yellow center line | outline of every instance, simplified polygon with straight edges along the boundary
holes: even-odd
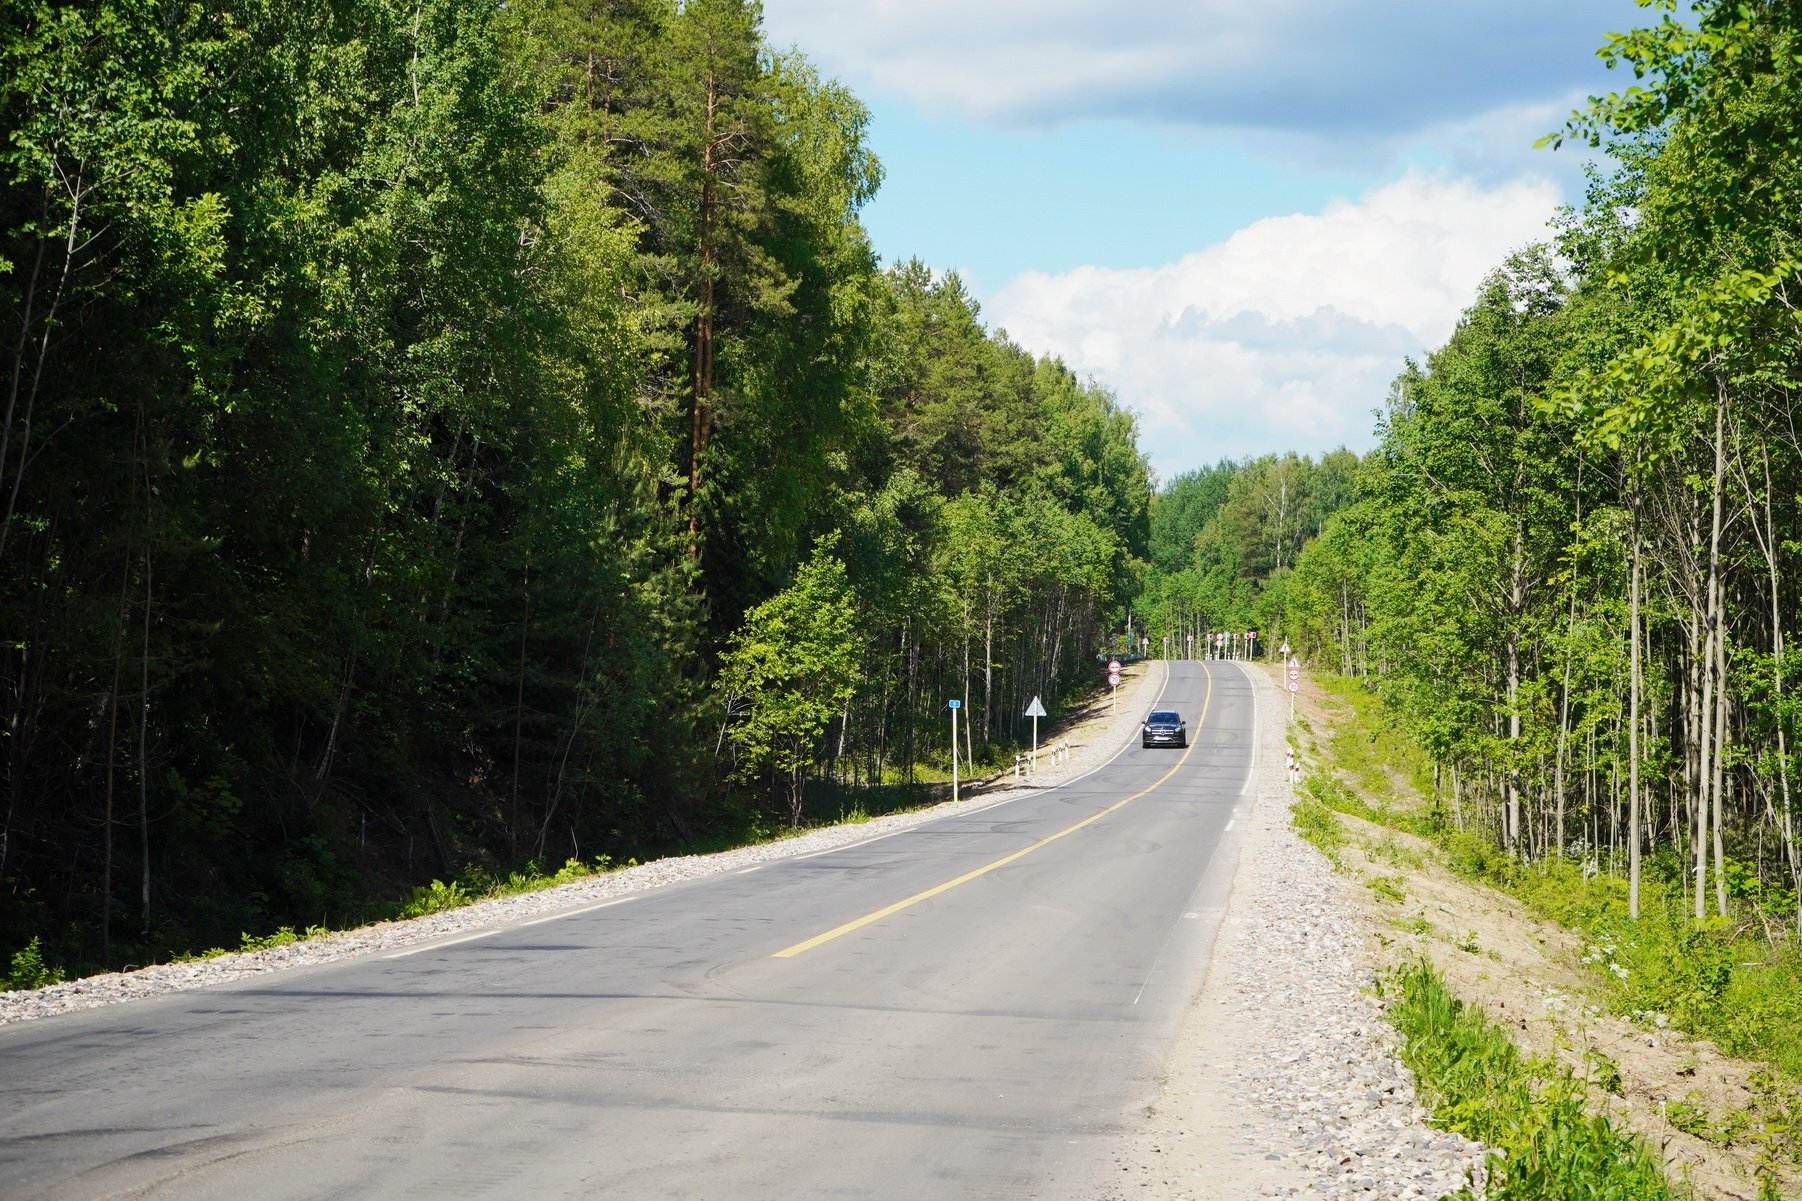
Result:
[[[1014,862],[1048,845],[1096,822],[1160,787],[1179,771],[1198,744],[1196,739],[1192,739],[1177,763],[1151,785],[1066,828],[1024,848],[957,877],[774,953],[774,957],[785,958],[794,957],[957,887]],[[1212,694],[1212,674],[1204,667],[1207,685],[1203,706],[1195,727],[1198,735],[1206,720]]]

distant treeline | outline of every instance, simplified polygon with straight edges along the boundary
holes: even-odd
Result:
[[[1148,482],[1132,419],[1104,392],[986,330],[961,283],[911,263],[880,271],[856,214],[881,180],[858,99],[762,38],[758,5],[740,0],[297,0],[293,3],[23,0],[0,9],[0,310],[6,360],[0,475],[0,957],[34,937],[70,968],[138,961],[287,924],[343,923],[432,876],[701,844],[802,818],[824,789],[906,784],[947,756],[944,702],[964,697],[975,755],[1012,737],[1031,694],[1058,695],[1082,678],[1105,619],[1131,594],[1148,535]]]
[[[1282,639],[1264,637],[1280,627],[1287,581],[1308,541],[1320,533],[1330,516],[1354,501],[1360,459],[1342,448],[1315,459],[1291,453],[1221,463],[1180,475],[1163,485],[1153,500],[1149,544],[1150,562],[1137,603],[1140,623],[1152,638],[1153,651],[1202,655],[1209,632],[1260,633],[1254,649],[1272,652]]]

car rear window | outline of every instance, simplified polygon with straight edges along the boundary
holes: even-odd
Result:
[[[1180,721],[1179,714],[1173,711],[1153,711],[1146,721],[1153,723],[1176,723]]]

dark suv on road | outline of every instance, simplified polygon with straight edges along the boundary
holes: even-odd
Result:
[[[1186,724],[1176,711],[1151,711],[1143,723],[1142,734],[1142,746],[1148,748],[1156,744],[1187,747]]]

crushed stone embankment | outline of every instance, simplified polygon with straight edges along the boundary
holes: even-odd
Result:
[[[1442,1197],[1481,1177],[1484,1150],[1480,1145],[1428,1125],[1410,1074],[1396,1057],[1397,1039],[1372,992],[1376,980],[1354,910],[1328,860],[1293,832],[1288,814],[1291,795],[1286,764],[1287,699],[1263,670],[1248,668],[1260,705],[1258,779],[1243,813],[1239,863],[1205,983],[1181,1030],[1158,1098],[1119,1155],[1118,1185],[1097,1201],[1237,1201],[1261,1197],[1313,1199]]]

